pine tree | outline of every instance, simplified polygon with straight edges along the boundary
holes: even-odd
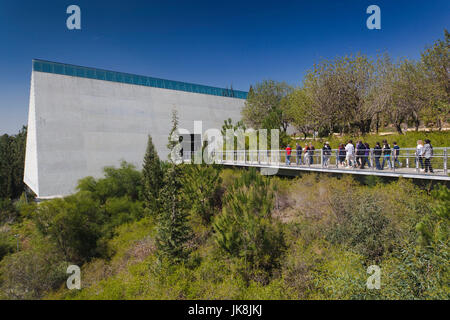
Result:
[[[156,213],[158,208],[158,199],[160,190],[162,183],[163,177],[163,173],[160,160],[152,140],[151,136],[149,134],[148,139],[147,148],[143,163],[143,175],[144,197],[146,204],[146,206],[152,210],[152,213]]]
[[[274,196],[270,189],[270,183],[268,179],[260,175],[253,169],[243,173],[223,198],[223,209],[221,214],[215,217],[213,225],[215,233],[214,236],[216,244],[223,250],[223,252],[231,257],[242,258],[249,269],[254,269],[259,268],[269,271],[278,264],[282,252],[284,248],[283,234],[279,224],[271,219],[271,212],[273,208],[274,200]]]
[[[209,225],[212,216],[214,215],[215,211],[221,207],[222,184],[222,180],[220,176],[220,167],[213,165],[208,165],[203,163],[196,165],[190,165],[184,181],[185,191],[191,205],[191,211],[200,218],[204,226]]]
[[[188,222],[188,211],[187,204],[183,196],[182,190],[183,170],[182,165],[170,164],[163,181],[163,186],[160,193],[160,205],[161,205],[158,224],[158,230],[156,240],[159,259],[177,263],[186,259],[189,253],[189,251],[186,246],[187,241],[191,238],[191,231]]]

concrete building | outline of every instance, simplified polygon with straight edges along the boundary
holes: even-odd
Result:
[[[79,179],[87,176],[102,177],[104,166],[118,166],[122,160],[132,163],[140,169],[145,152],[148,134],[150,134],[161,158],[167,159],[167,140],[171,127],[171,115],[173,108],[177,110],[181,127],[193,132],[194,121],[203,120],[203,131],[209,128],[221,128],[225,119],[230,118],[234,121],[241,119],[240,113],[247,96],[246,92],[180,82],[39,60],[33,60],[30,93],[27,143],[26,148],[24,182],[42,199],[68,195],[74,192]]]

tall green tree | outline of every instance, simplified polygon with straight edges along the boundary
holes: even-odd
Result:
[[[398,68],[399,76],[397,81],[394,85],[394,104],[405,112],[407,118],[409,118],[414,124],[416,131],[418,131],[421,119],[422,112],[428,105],[432,104],[432,94],[430,91],[431,88],[426,78],[422,64],[414,61],[405,60],[400,61]]]
[[[376,110],[371,105],[367,103],[367,98],[373,84],[375,67],[373,63],[366,55],[358,54],[342,57],[338,57],[331,61],[324,60],[314,66],[305,77],[304,86],[313,102],[315,119],[321,124],[321,129],[329,133],[335,131],[335,127],[342,127],[351,132],[355,127],[363,134],[369,133],[372,120]]]
[[[7,135],[7,134],[0,136],[0,198],[16,199],[24,192],[25,186],[23,182],[23,178],[25,157],[25,149],[27,132],[27,128],[24,126],[18,134],[11,136]]]
[[[242,116],[243,120],[246,125],[255,129],[265,128],[266,129],[281,129],[284,133],[287,129],[288,123],[283,112],[282,104],[284,103],[284,100],[291,90],[291,87],[284,82],[276,82],[272,80],[266,80],[260,83],[257,83],[255,87],[250,90],[244,107],[242,111]],[[264,123],[266,119],[266,125],[270,125],[270,127],[264,127]],[[266,117],[271,117],[270,121],[267,121]],[[275,117],[276,121],[272,121]]]
[[[104,217],[103,210],[100,209],[100,203],[92,198],[88,192],[80,192],[76,194],[62,199],[56,199],[42,203],[37,209],[34,218],[37,227],[41,234],[54,243],[59,252],[64,256],[66,261],[70,261],[76,263],[82,263],[88,261],[93,257],[98,256],[97,242],[102,236],[101,227],[104,222]]]
[[[184,180],[185,192],[191,206],[191,212],[200,218],[202,222],[206,227],[210,222],[216,210],[220,210],[221,204],[222,188],[221,184],[222,180],[220,176],[220,171],[219,166],[203,164],[193,165],[188,166],[186,175]]]
[[[147,148],[143,163],[143,176],[144,196],[145,202],[147,207],[151,209],[154,214],[157,210],[158,206],[158,199],[160,190],[162,183],[163,177],[163,173],[160,160],[157,153],[156,149],[153,143],[150,134],[148,137]]]
[[[285,106],[285,112],[287,117],[292,125],[300,132],[304,134],[305,139],[310,131],[315,129],[319,127],[313,113],[313,105],[311,99],[304,88],[296,88],[292,93],[288,95],[287,100]]]
[[[213,225],[215,233],[214,238],[217,245],[224,253],[230,257],[239,258],[243,260],[245,267],[251,270],[259,269],[269,272],[279,263],[279,259],[284,249],[283,233],[279,223],[271,218],[271,213],[274,203],[274,195],[271,190],[269,178],[261,176],[254,168],[242,174],[242,175],[224,196],[222,213],[215,218]]]
[[[161,260],[167,260],[174,263],[185,261],[190,251],[186,244],[191,237],[191,231],[188,222],[188,211],[186,199],[182,191],[184,175],[182,165],[170,164],[163,181],[163,187],[160,193],[160,212],[158,218],[158,224],[156,242],[158,251],[158,255]]]
[[[136,169],[134,165],[123,161],[120,166],[120,168],[110,167],[106,167],[103,169],[105,178],[95,180],[93,177],[87,177],[80,180],[76,190],[89,192],[94,199],[99,200],[102,205],[110,198],[115,197],[129,197],[132,201],[141,200],[143,185],[142,173]]]
[[[444,121],[446,121],[450,113],[450,33],[446,30],[444,30],[444,40],[439,39],[430,47],[425,50],[422,54],[421,61],[426,71],[428,83],[432,91],[433,102],[425,110],[426,116],[431,119],[434,119],[440,129]]]

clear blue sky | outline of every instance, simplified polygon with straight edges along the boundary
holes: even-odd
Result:
[[[293,85],[300,84],[306,71],[318,60],[359,51],[372,56],[387,50],[393,57],[419,58],[421,51],[435,40],[443,37],[444,28],[450,29],[450,0],[419,0],[357,0],[271,1],[167,1],[100,1],[70,0],[46,1],[0,0],[0,133],[16,133],[27,121],[31,65],[31,59],[35,58],[100,68],[222,87],[232,84],[235,89],[248,90],[250,84],[266,79],[283,80]],[[69,31],[66,27],[66,8],[73,3],[79,5],[82,13],[82,31]],[[366,25],[366,7],[376,3],[381,9],[382,30],[367,30]]]

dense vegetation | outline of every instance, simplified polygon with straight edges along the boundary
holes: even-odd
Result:
[[[141,172],[125,162],[118,168],[105,168],[105,178],[99,179],[88,177],[81,180],[74,195],[37,204],[20,198],[13,207],[18,213],[17,217],[0,227],[0,297],[4,299],[336,299],[449,299],[449,230],[450,192],[446,186],[436,186],[428,193],[408,180],[389,182],[370,178],[360,183],[349,176],[335,177],[307,174],[295,179],[262,176],[254,170],[223,169],[214,165],[179,165],[159,161],[150,138],[144,167]],[[66,290],[66,269],[71,263],[82,267],[82,290]],[[381,290],[370,290],[366,288],[367,267],[374,264],[381,266]],[[17,252],[16,235],[19,247]]]

